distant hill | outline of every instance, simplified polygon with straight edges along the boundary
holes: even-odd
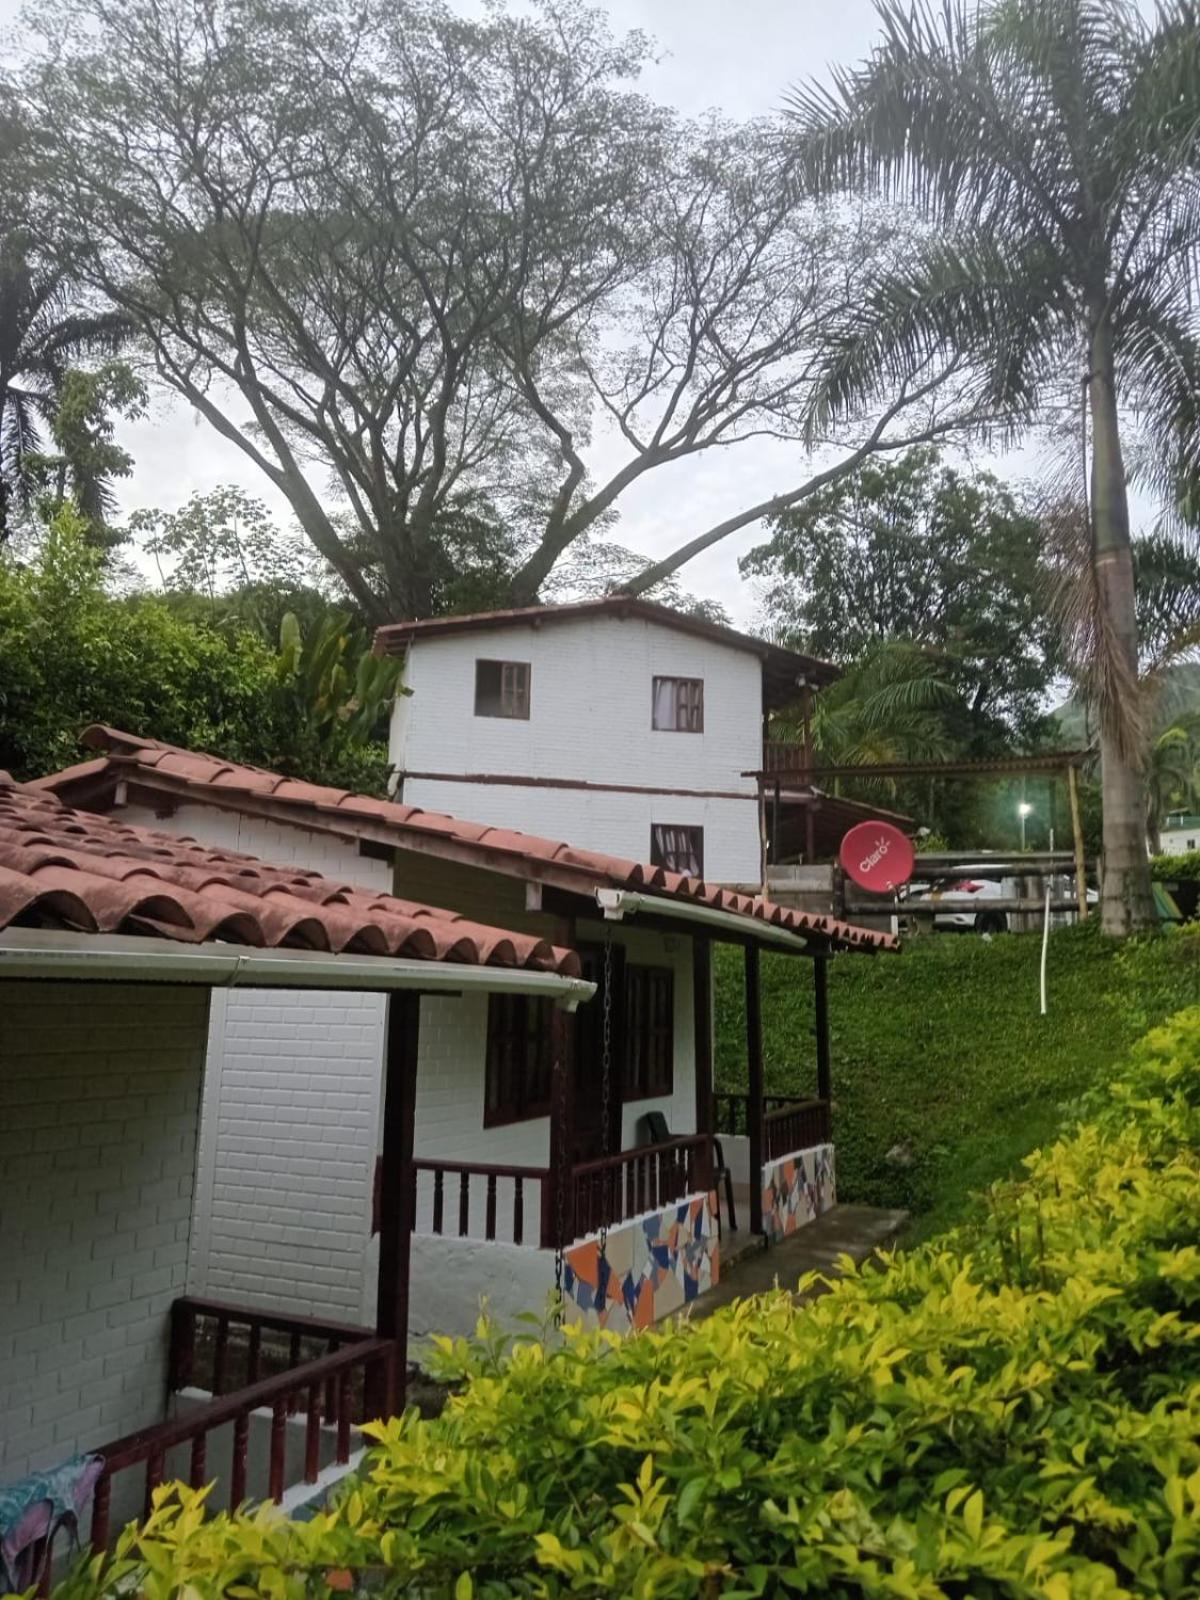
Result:
[[[1200,663],[1181,663],[1167,669],[1164,674],[1157,721],[1159,727],[1165,727],[1181,715],[1200,712]],[[1094,737],[1094,730],[1087,726],[1084,709],[1072,696],[1050,712],[1050,719],[1056,729],[1056,743],[1063,749],[1084,748]]]

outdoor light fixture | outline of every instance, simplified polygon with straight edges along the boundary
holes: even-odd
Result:
[[[1023,853],[1026,848],[1026,820],[1033,811],[1033,805],[1022,800],[1017,807],[1020,823],[1020,847]]]

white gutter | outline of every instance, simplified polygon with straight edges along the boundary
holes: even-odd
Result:
[[[691,901],[646,895],[633,891],[597,887],[594,894],[606,920],[620,921],[643,912],[702,925],[741,941],[750,939],[757,943],[770,944],[795,954],[813,954],[812,948],[804,937],[765,921],[707,906]]]
[[[516,968],[287,949],[259,949],[214,942],[191,944],[131,935],[99,935],[53,930],[10,928],[0,934],[0,979],[106,980],[133,983],[175,983],[222,987],[380,991],[415,989],[432,994],[471,991],[529,994],[553,999],[568,1012],[593,996],[596,985],[583,979]]]

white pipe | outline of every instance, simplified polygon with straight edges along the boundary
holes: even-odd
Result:
[[[100,935],[54,930],[10,928],[0,934],[0,979],[11,978],[179,983],[221,987],[386,991],[413,987],[427,993],[458,993],[468,990],[547,996],[569,1011],[593,996],[596,985],[579,978],[514,968],[289,949],[263,950],[214,942],[186,944],[129,935]]]
[[[1043,939],[1040,967],[1040,991],[1041,1015],[1047,1015],[1047,960],[1051,921],[1051,884],[1047,878],[1045,905]]]
[[[620,921],[643,912],[703,925],[741,940],[749,938],[761,943],[774,945],[797,954],[813,954],[812,949],[805,938],[768,922],[684,900],[662,898],[625,890],[596,888],[596,900],[606,920]]]

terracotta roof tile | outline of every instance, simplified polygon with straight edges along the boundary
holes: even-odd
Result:
[[[98,724],[84,732],[84,744],[106,752],[114,778],[132,776],[141,769],[149,781],[155,772],[186,789],[188,798],[230,805],[238,791],[267,797],[280,818],[313,829],[353,829],[355,817],[393,829],[397,848],[413,847],[420,836],[444,838],[469,849],[480,867],[512,871],[513,862],[552,863],[591,879],[596,886],[638,889],[670,899],[686,899],[808,936],[827,949],[889,950],[899,948],[895,937],[822,916],[812,916],[640,862],[509,829],[490,826],[285,777],[199,753],[187,752]],[[44,789],[70,790],[77,768],[39,781]]]
[[[44,788],[18,784],[0,773],[0,926],[49,924],[90,932],[148,934],[189,943],[215,939],[258,947],[288,947],[529,969],[577,976],[579,956],[534,937],[479,924],[458,914],[199,844],[193,839],[130,826],[111,816],[72,810]],[[198,770],[205,758],[189,757],[186,763],[172,759],[173,772]]]

